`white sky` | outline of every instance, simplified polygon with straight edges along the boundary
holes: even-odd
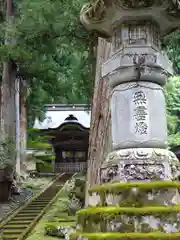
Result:
[[[91,116],[90,112],[84,111],[47,111],[46,114],[46,118],[43,122],[39,122],[36,118],[34,125],[34,128],[43,129],[52,128],[56,128],[63,123],[66,117],[67,117],[71,114],[75,116],[78,120],[78,122],[84,126],[85,127],[90,128],[90,120]]]

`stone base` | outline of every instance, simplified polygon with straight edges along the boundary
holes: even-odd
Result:
[[[77,222],[79,231],[78,236],[91,236],[83,239],[89,239],[97,233],[97,239],[108,239],[115,238],[120,239],[180,239],[180,199],[179,194],[180,184],[177,180],[179,173],[179,162],[173,153],[165,149],[156,149],[150,148],[140,149],[141,148],[120,150],[110,153],[100,169],[100,175],[101,185],[96,186],[89,189],[90,197],[89,205],[94,206],[78,211],[77,216]],[[148,237],[152,233],[154,237]],[[126,236],[131,236],[130,238]]]
[[[180,173],[180,166],[179,162],[174,153],[171,152],[166,149],[142,148],[133,148],[131,149],[124,149],[115,151],[110,153],[105,161],[102,165],[100,171],[100,176],[101,184],[116,180],[117,181],[125,182],[128,181],[151,181],[156,180],[154,181],[163,180],[177,180]]]
[[[115,181],[120,182],[145,181],[169,181],[178,180],[178,176],[180,175],[180,165],[178,160],[175,155],[171,152],[165,149],[141,148],[136,148],[132,149],[128,149],[118,150],[110,153],[107,157],[106,161],[102,165],[99,173],[100,177],[101,184],[104,184]],[[179,193],[177,189],[157,189],[143,192],[135,191],[127,191],[117,195],[106,194],[105,201],[107,205],[115,204],[119,204],[120,201],[122,206],[131,206],[135,204],[135,199],[138,200],[138,206],[159,205],[175,205],[180,203]],[[88,205],[92,206],[96,206],[101,204],[100,198],[99,194],[93,193],[89,198]]]
[[[113,216],[111,217],[112,219],[105,220],[96,218],[96,216],[91,217],[91,220],[86,220],[86,224],[84,224],[84,226],[79,225],[80,229],[84,229],[87,232],[91,231],[95,233],[102,232],[102,230],[106,232],[119,232],[123,233],[132,232],[146,233],[154,231],[160,231],[166,233],[178,233],[180,230],[180,218],[179,220],[180,214],[178,213],[171,213],[169,214],[162,214],[148,215],[136,216],[127,214]],[[101,214],[103,215],[103,211]]]
[[[175,155],[171,152],[166,149],[140,148],[135,148],[133,149],[118,150],[110,153],[100,169],[100,179],[102,184],[114,181],[126,182],[135,181],[167,181],[178,180],[178,176],[180,175],[180,167],[179,162]],[[151,191],[143,193],[138,191],[134,192],[130,191],[117,196],[107,195],[106,200],[107,205],[121,202],[121,205],[128,206],[135,204],[135,199],[138,200],[139,205],[144,206],[157,204],[158,205],[169,205],[176,204],[180,203],[179,195],[177,189],[164,189],[166,190]],[[132,200],[128,202],[127,199]]]

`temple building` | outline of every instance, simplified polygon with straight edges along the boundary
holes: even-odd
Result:
[[[89,139],[90,117],[90,112],[88,108],[84,105],[65,105],[59,104],[57,105],[46,105],[45,107],[47,111],[45,120],[42,122],[40,122],[36,119],[34,126],[34,128],[40,129],[40,132],[44,135],[48,136],[52,136],[50,142],[53,146],[55,154],[55,159],[52,163],[53,167],[53,172],[59,173],[64,172],[72,173],[77,172],[86,171],[87,165],[88,143]]]
[[[52,140],[50,141],[53,147],[55,154],[55,161],[52,161],[53,171],[54,173],[69,172],[78,172],[86,170],[87,166],[88,143],[89,139],[89,134],[91,113],[87,106],[82,104],[80,105],[67,105],[59,104],[53,105],[49,104],[45,105],[46,111],[46,116],[45,121],[41,122],[36,119],[33,127],[39,129],[42,134],[47,136],[48,135],[53,136]],[[180,161],[180,146],[171,149],[175,154]]]

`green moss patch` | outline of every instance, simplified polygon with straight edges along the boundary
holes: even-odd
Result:
[[[77,212],[77,216],[84,215],[88,215],[88,216],[92,215],[107,214],[122,214],[143,215],[141,214],[150,215],[159,213],[163,214],[164,213],[180,212],[180,205],[175,205],[177,206],[157,206],[139,207],[141,208],[133,207],[119,207],[115,206],[109,207],[90,207],[86,209],[81,210]]]
[[[180,182],[174,181],[153,181],[151,182],[125,182],[109,183],[98,186],[93,187],[88,190],[89,192],[89,194],[96,193],[94,192],[100,193],[104,192],[105,193],[110,193],[119,194],[124,191],[134,188],[137,188],[143,190],[161,189],[180,188]]]
[[[161,206],[165,203],[160,198],[171,193],[171,199],[175,195],[175,191],[180,188],[180,182],[174,181],[157,181],[145,182],[140,181],[136,182],[113,182],[93,187],[89,190],[89,194],[98,193],[100,198],[99,206],[85,208],[77,212],[77,222],[80,227],[78,232],[70,234],[70,239],[77,239],[77,237],[84,237],[90,239],[122,239],[126,240],[131,239],[137,240],[144,239],[148,240],[152,239],[156,240],[167,239],[180,239],[180,233],[165,233],[163,228],[161,226],[157,227],[155,232],[148,224],[144,223],[144,225],[137,233],[137,227],[134,222],[141,224],[140,223],[144,216],[153,216],[158,219],[159,222],[163,224],[165,219],[168,224],[173,224],[177,219],[177,215],[180,211],[180,205],[174,205],[170,202],[171,205],[167,206]],[[117,205],[110,205],[106,202],[108,193],[116,196],[120,195]],[[115,232],[107,232],[112,220],[115,223],[121,223],[121,225],[116,228]],[[174,191],[167,192],[171,189],[174,189]],[[152,197],[148,199],[149,193]]]
[[[35,155],[36,160],[37,158],[37,163],[39,159],[40,161],[39,162],[43,161],[41,162],[45,164],[46,164],[46,160],[48,162],[55,160],[55,156],[53,155],[48,154],[50,155],[46,154],[48,155],[41,154],[43,155],[39,155],[37,156]]]
[[[142,233],[91,233],[75,232],[77,233],[72,233],[70,234],[70,238],[73,239],[79,237],[86,237],[89,239],[126,239],[135,239],[133,240],[141,239],[145,239],[162,240],[160,239],[164,240],[169,239],[167,240],[174,239],[180,240],[180,233],[164,233],[160,232]]]
[[[49,217],[49,215],[47,218],[48,222],[55,222],[59,223],[66,222],[76,222],[76,216],[68,216],[67,212],[61,212],[61,214],[59,213]]]
[[[111,207],[90,207],[86,209],[81,210],[77,212],[77,222],[82,225],[86,222],[97,222],[116,219],[115,218],[118,216],[123,215],[138,216],[152,215],[159,216],[166,215],[178,212],[180,212],[180,206],[162,206],[142,207],[139,208],[135,207],[119,207],[113,206]]]
[[[75,228],[76,226],[76,222],[75,221],[71,221],[71,222],[66,221],[64,222],[48,222],[45,227],[45,228],[49,228],[53,229],[53,228],[57,229],[59,226],[64,227],[70,227]]]
[[[52,160],[47,160],[49,161],[45,160],[47,161],[45,162],[36,163],[36,168],[37,172],[41,172],[46,173],[53,172],[53,167],[51,161]]]
[[[62,218],[58,218],[57,221],[60,222],[73,222],[71,221],[75,222],[76,221],[76,217],[74,216],[67,216],[69,217],[64,218],[66,217]]]
[[[25,181],[25,179],[22,183],[23,187],[28,188],[30,188],[34,190],[41,190],[43,188],[52,181],[52,177],[45,178],[41,177],[42,178],[36,178],[36,180],[32,179],[29,179]]]
[[[43,235],[45,234],[45,224],[48,222],[44,219],[42,219],[36,226],[32,233],[31,233],[27,239],[28,240],[43,240],[41,239],[46,240],[56,240],[60,239],[57,237],[47,236]]]

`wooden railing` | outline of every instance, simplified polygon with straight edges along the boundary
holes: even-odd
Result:
[[[87,167],[87,162],[72,162],[68,163],[55,163],[55,172],[62,173],[73,173],[85,171]]]

